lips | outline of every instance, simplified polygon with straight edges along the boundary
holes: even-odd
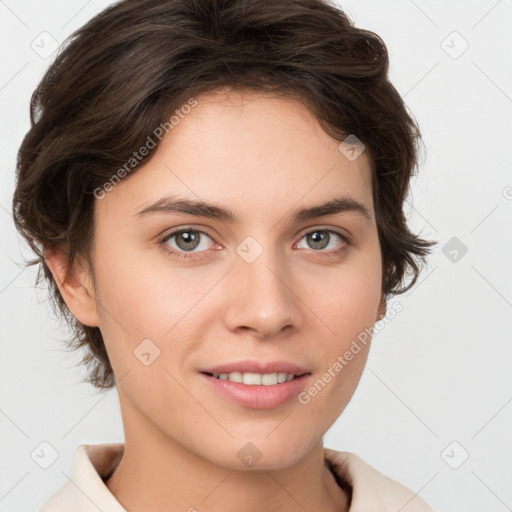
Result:
[[[297,364],[284,361],[263,362],[246,360],[215,366],[202,370],[200,374],[209,387],[228,400],[244,407],[256,409],[271,409],[291,402],[304,388],[312,378],[311,372],[305,367]]]

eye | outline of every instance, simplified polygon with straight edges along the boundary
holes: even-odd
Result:
[[[159,240],[159,244],[174,257],[184,260],[192,260],[203,257],[211,247],[211,242],[215,243],[210,235],[205,231],[195,228],[181,228],[168,234],[163,239]],[[350,244],[347,237],[343,234],[331,229],[315,229],[305,234],[301,237],[301,241],[305,239],[307,243],[314,252],[325,254],[325,256],[335,256],[340,255],[348,250]],[[294,245],[294,248],[302,249],[300,242]],[[206,238],[210,240],[210,244],[204,240]]]
[[[209,244],[204,242],[205,237],[213,241],[211,237],[205,231],[195,228],[182,228],[167,235],[158,242],[168,251],[178,258],[187,259],[196,258],[196,253],[207,252]]]
[[[315,251],[320,251],[332,254],[338,254],[348,249],[348,240],[346,236],[334,230],[328,229],[316,229],[305,234],[301,239],[301,240],[305,239],[308,245]],[[334,243],[334,248],[332,245],[333,240],[336,241],[336,239],[343,241],[340,247],[339,244]],[[324,249],[328,249],[331,244],[330,251],[323,251]]]

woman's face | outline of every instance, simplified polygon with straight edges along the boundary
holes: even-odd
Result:
[[[339,150],[337,141],[328,136],[302,104],[281,98],[232,91],[227,97],[212,93],[198,97],[196,104],[163,139],[152,160],[96,201],[96,225],[93,251],[98,321],[117,380],[126,431],[149,426],[160,436],[216,464],[239,469],[252,454],[260,468],[281,469],[300,459],[317,443],[347,405],[359,381],[367,357],[368,343],[352,350],[352,358],[345,355],[359,335],[374,324],[381,312],[381,257],[373,205],[369,163],[366,154]],[[344,198],[361,204],[368,212],[348,207],[323,212],[321,206]],[[307,374],[282,384],[283,373],[301,374],[301,369]],[[173,210],[173,200],[199,205]],[[227,379],[207,375],[236,372]],[[252,386],[260,377],[264,373],[263,384]]]

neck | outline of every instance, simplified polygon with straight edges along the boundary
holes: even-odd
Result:
[[[106,482],[107,487],[125,509],[132,511],[145,510],[156,512],[207,510],[211,512],[260,512],[264,510],[279,510],[283,512],[303,512],[307,510],[322,510],[326,512],[348,512],[348,497],[325,464],[322,441],[316,444],[305,456],[290,467],[277,470],[234,470],[222,467],[188,450],[148,423],[141,428],[141,424],[126,422],[125,427],[125,448],[123,456],[117,468]]]

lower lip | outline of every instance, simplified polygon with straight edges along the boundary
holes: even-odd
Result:
[[[224,379],[218,379],[210,375],[202,373],[202,377],[217,391],[229,399],[245,407],[256,409],[268,409],[280,406],[288,402],[298,395],[305,387],[312,374],[306,374],[283,383],[272,385],[249,385],[234,382]]]

